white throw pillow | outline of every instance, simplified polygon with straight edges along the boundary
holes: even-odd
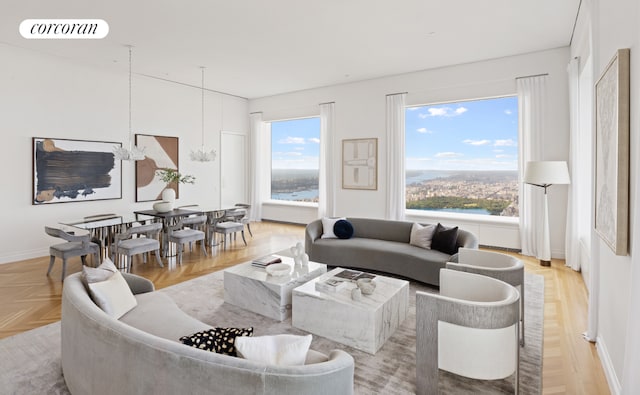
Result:
[[[86,286],[91,283],[99,282],[104,281],[108,279],[116,272],[118,272],[118,270],[114,264],[109,258],[105,258],[102,263],[102,264],[95,268],[84,266],[83,265],[81,278]]]
[[[88,284],[89,290],[93,300],[102,310],[113,318],[118,319],[133,308],[137,306],[137,301],[124,278],[120,272],[116,271],[110,278],[104,281],[91,283]]]
[[[424,226],[417,223],[414,223],[412,227],[410,238],[410,244],[422,248],[427,249],[431,249],[431,245],[433,236],[438,225],[430,225]]]
[[[330,218],[324,217],[326,218],[322,218],[323,232],[321,238],[339,238],[335,235],[334,230],[334,226],[337,221],[342,220],[346,220],[346,218],[344,217],[334,218]]]
[[[280,335],[252,337],[243,336],[235,338],[235,346],[237,354],[243,358],[273,365],[292,366],[304,365],[306,358],[312,339],[312,335],[300,336],[284,334]]]

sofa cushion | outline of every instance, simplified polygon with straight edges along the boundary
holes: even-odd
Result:
[[[273,365],[292,366],[304,365],[305,361],[312,339],[312,335],[300,336],[285,334],[280,335],[252,337],[240,337],[236,339],[236,346],[238,355],[246,359]]]
[[[235,342],[242,337],[248,337],[253,335],[253,328],[231,328],[218,327],[202,331],[181,337],[180,340],[183,344],[200,349],[222,354],[233,356],[237,356]]]
[[[354,228],[350,222],[346,220],[338,220],[334,225],[334,233],[338,238],[343,239],[348,239],[352,237],[354,232]]]
[[[138,304],[136,308],[130,311],[119,319],[120,321],[140,330],[178,343],[178,339],[186,334],[198,332],[212,327],[183,312],[169,296],[161,292],[152,292],[134,295]]]
[[[457,244],[458,232],[458,227],[447,228],[438,223],[434,234],[432,239],[431,248],[451,255],[457,253],[458,248]]]
[[[88,284],[96,282],[104,281],[110,278],[114,273],[118,271],[117,267],[114,264],[109,258],[105,258],[101,264],[98,267],[94,268],[84,265],[83,265],[82,269],[82,273],[81,277],[84,285],[88,288]]]
[[[90,295],[93,300],[105,313],[114,318],[117,319],[137,306],[137,301],[124,278],[120,272],[116,270],[107,280],[89,283],[88,286]]]
[[[412,227],[410,239],[410,244],[422,248],[427,249],[431,249],[432,239],[436,229],[438,225],[428,225],[424,226],[415,222]]]
[[[336,218],[332,218],[324,217],[326,218],[322,218],[323,232],[321,238],[339,238],[335,235],[334,230],[335,223],[341,220],[346,220],[346,218],[342,217]]]

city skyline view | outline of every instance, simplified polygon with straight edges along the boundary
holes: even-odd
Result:
[[[518,103],[516,95],[506,97],[410,107],[405,110],[405,144],[406,168],[420,170],[518,170]]]

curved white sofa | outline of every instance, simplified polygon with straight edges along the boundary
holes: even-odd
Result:
[[[123,273],[139,304],[118,320],[107,315],[93,302],[81,280],[80,272],[66,277],[63,290],[61,328],[62,336],[62,368],[65,381],[72,394],[198,394],[213,393],[236,394],[353,394],[354,360],[347,352],[333,349],[328,356],[312,350],[307,354],[307,364],[300,366],[275,366],[197,349],[180,343],[178,338],[210,327],[181,311],[169,296],[154,291],[152,282],[138,276]]]
[[[348,217],[347,220],[353,225],[354,231],[353,235],[350,239],[321,238],[323,231],[322,219],[314,220],[306,226],[305,239],[305,248],[310,260],[323,263],[328,265],[373,270],[397,275],[438,286],[440,269],[445,267],[447,262],[457,259],[456,255],[452,255],[432,249],[428,250],[410,244],[411,230],[414,222],[364,218],[356,218]],[[457,247],[478,248],[478,239],[473,233],[458,229]]]

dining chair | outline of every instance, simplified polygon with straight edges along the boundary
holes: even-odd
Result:
[[[112,259],[116,262],[116,259],[121,255],[126,256],[129,271],[132,263],[132,258],[134,255],[143,254],[143,262],[146,263],[149,252],[155,252],[156,260],[159,266],[164,267],[160,257],[160,243],[158,238],[163,226],[160,222],[150,224],[135,226],[129,228],[115,234]]]
[[[416,291],[416,362],[417,394],[438,394],[439,369],[465,377],[482,380],[493,380],[504,379],[515,374],[514,391],[517,395],[519,388],[519,360],[520,356],[519,335],[519,292],[515,287],[502,281],[482,275],[447,269],[440,269],[440,290],[439,294]]]
[[[505,282],[517,288],[520,293],[520,341],[522,346],[524,346],[525,319],[524,302],[525,295],[524,286],[524,263],[516,257],[509,255],[497,252],[465,248],[458,249],[457,262],[446,262],[446,268],[449,269],[463,271],[488,276]]]
[[[229,209],[224,211],[221,218],[213,225],[209,225],[214,237],[216,233],[221,234],[223,237],[224,248],[226,249],[228,243],[227,240],[227,236],[229,236],[229,241],[236,239],[235,235],[239,232],[241,232],[242,239],[246,247],[247,244],[244,232],[244,224],[240,222],[236,222],[232,220],[234,213],[236,213],[238,209]]]
[[[244,203],[238,203],[234,205],[237,208],[228,210],[229,211],[226,215],[229,221],[238,222],[244,224],[247,228],[251,237],[253,237],[252,232],[250,226],[250,213],[251,205]]]
[[[179,218],[177,223],[168,227],[167,230],[167,239],[169,243],[175,243],[177,247],[177,260],[178,264],[182,263],[183,248],[184,244],[189,243],[189,249],[192,253],[192,244],[195,242],[200,241],[201,249],[204,255],[207,256],[205,244],[206,234],[203,230],[206,226],[207,218],[204,214],[190,217]]]
[[[47,272],[47,276],[49,276],[54,264],[56,258],[62,259],[62,271],[61,280],[64,281],[66,270],[67,259],[73,257],[80,256],[83,265],[87,265],[86,256],[93,253],[96,264],[100,262],[100,246],[96,243],[91,241],[91,237],[89,234],[79,235],[75,235],[58,228],[45,226],[45,232],[50,236],[66,240],[66,243],[57,244],[50,246],[49,250],[50,258],[49,266]]]

